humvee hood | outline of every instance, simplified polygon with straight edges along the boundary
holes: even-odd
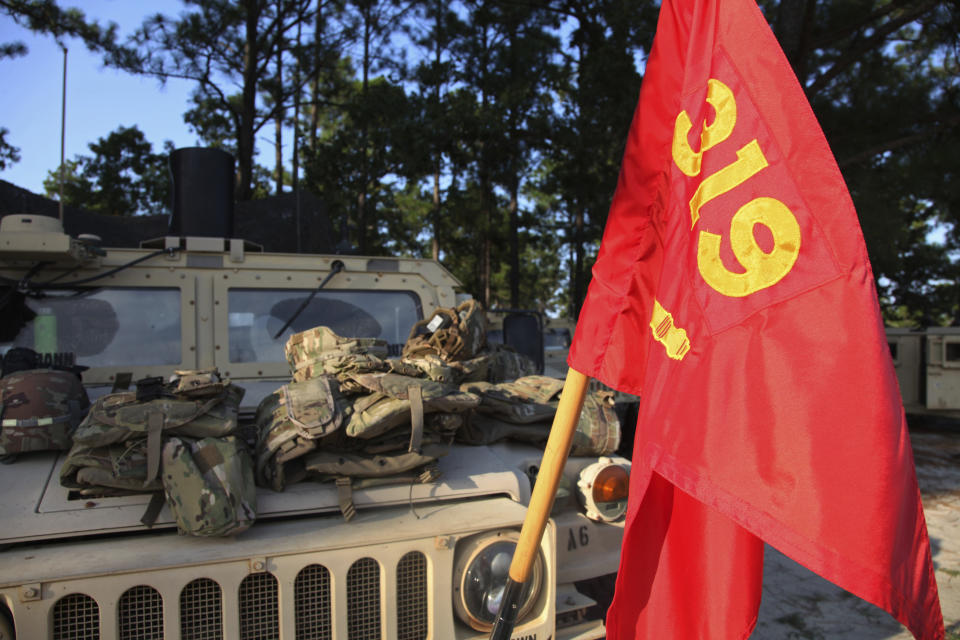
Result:
[[[66,453],[38,452],[20,456],[11,463],[0,465],[0,484],[5,487],[5,498],[0,509],[0,545],[46,539],[59,539],[148,530],[141,521],[151,500],[150,493],[104,498],[85,497],[59,485],[60,470]],[[518,502],[527,503],[530,492],[529,481],[519,470],[487,447],[453,447],[448,455],[439,460],[440,477],[436,482],[427,484],[395,484],[353,489],[353,502],[358,511],[406,505],[415,510],[418,502],[466,500],[495,495],[505,495]],[[337,487],[331,482],[307,482],[289,485],[283,493],[261,488],[257,493],[257,523],[309,514],[338,513],[339,507]],[[168,508],[164,505],[152,529],[172,529],[177,526]]]

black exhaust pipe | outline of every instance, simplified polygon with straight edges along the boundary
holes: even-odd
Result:
[[[169,235],[181,237],[190,236],[225,238],[233,238],[234,206],[234,157],[228,152],[213,148],[189,147],[177,149],[170,153],[169,162],[172,181],[172,212],[169,224]]]

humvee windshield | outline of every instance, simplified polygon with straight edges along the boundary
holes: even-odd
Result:
[[[309,295],[309,291],[286,289],[231,288],[228,295],[229,310],[229,357],[232,362],[273,362],[285,360],[283,348],[290,335],[321,325],[330,327],[338,335],[352,337],[370,337],[383,339],[390,345],[391,355],[398,355],[409,334],[410,329],[423,315],[418,296],[406,291],[358,290],[333,290],[317,292],[278,338],[273,337],[297,312]]]
[[[21,327],[12,340],[0,342],[0,355],[14,347],[28,347],[42,354],[66,354],[70,360],[89,367],[117,367],[141,365],[175,365],[181,362],[181,290],[177,288],[100,288],[85,290],[47,290],[42,298],[27,298],[25,304],[36,316]],[[291,334],[321,325],[328,326],[342,336],[379,338],[388,341],[392,355],[398,355],[412,327],[423,315],[418,296],[406,291],[333,290],[317,292],[302,311],[296,312],[310,295],[310,290],[234,288],[228,294],[229,357],[231,362],[284,362],[283,346]],[[278,338],[273,337],[296,314],[294,320]]]
[[[81,290],[46,290],[41,298],[26,298],[25,305],[35,314],[34,318],[23,325],[11,340],[0,342],[0,354],[14,347],[26,347],[43,354],[67,354],[81,364],[91,367],[105,367],[178,364],[181,359],[181,291],[177,288],[98,288]]]

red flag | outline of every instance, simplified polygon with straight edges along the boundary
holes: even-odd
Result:
[[[745,638],[753,630],[759,605],[764,541],[834,583],[890,612],[920,638],[943,638],[944,632],[929,546],[903,410],[877,304],[875,286],[853,205],[819,126],[779,46],[753,0],[664,0],[605,233],[570,355],[569,365],[618,389],[642,396],[618,586],[608,618],[608,638]]]

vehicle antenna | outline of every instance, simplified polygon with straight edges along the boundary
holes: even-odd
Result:
[[[63,52],[63,70],[62,93],[61,134],[60,157],[59,186],[59,219],[62,225],[64,218],[64,192],[65,170],[65,137],[66,103],[67,71],[67,57],[68,51],[67,47],[61,45]]]

